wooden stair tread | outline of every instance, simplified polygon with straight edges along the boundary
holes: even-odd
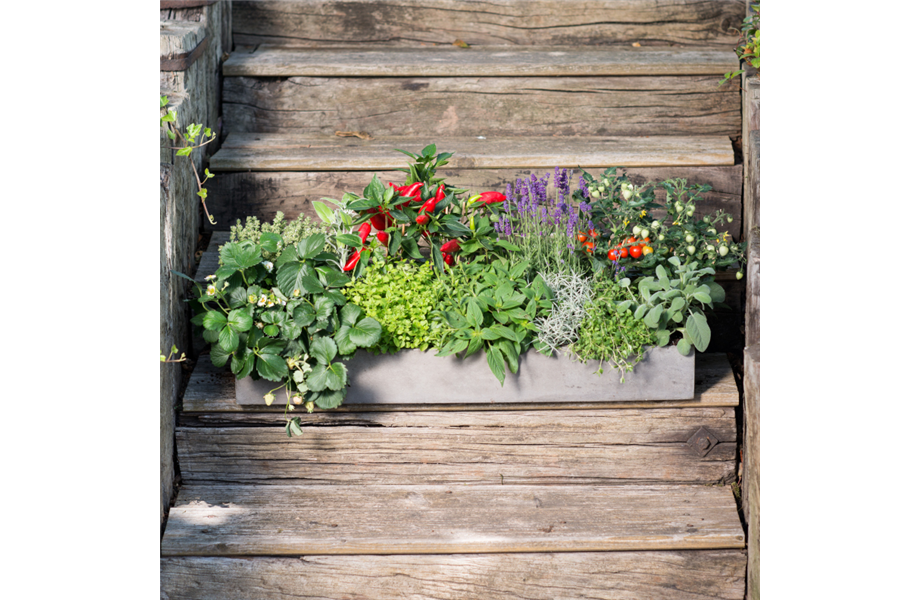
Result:
[[[273,556],[319,554],[421,554],[719,549],[744,548],[744,536],[730,487],[684,486],[423,486],[193,485],[182,488],[169,517],[161,545],[162,556]]]
[[[737,436],[734,408],[714,408],[591,410],[534,410],[510,412],[456,411],[347,413],[333,412],[300,413],[304,435],[288,438],[282,428],[284,420],[279,414],[250,415],[251,420],[185,419],[197,426],[180,426],[177,431],[177,453],[184,483],[293,483],[295,479],[308,484],[506,484],[717,483],[734,480]],[[717,438],[714,447],[702,458],[686,443],[703,426]]]
[[[533,76],[720,75],[738,68],[738,60],[733,51],[725,49],[649,47],[547,46],[510,47],[506,46],[479,46],[467,49],[451,47],[404,48],[292,48],[277,46],[262,46],[253,52],[234,52],[223,65],[223,76],[259,76],[382,77]]]
[[[505,0],[490,3],[467,0],[391,0],[384,3],[377,0],[302,0],[280,2],[258,1],[236,1],[233,13],[233,38],[237,46],[269,43],[295,46],[390,45],[450,44],[458,37],[475,47],[491,44],[531,45],[596,44],[669,44],[732,47],[737,43],[737,31],[744,17],[745,3],[736,1],[657,0]]]
[[[598,552],[367,556],[322,556],[235,558],[213,557],[173,557],[161,559],[161,595],[170,600],[289,600],[296,598],[372,598],[376,600],[414,598],[438,600],[480,600],[484,598],[526,598],[532,600],[557,600],[561,598],[590,598],[600,600],[742,600],[745,589],[745,551],[735,549],[644,552]]]
[[[454,153],[450,163],[451,168],[495,169],[510,168],[551,168],[562,166],[589,168],[659,166],[730,166],[734,164],[734,153],[729,138],[724,136],[562,137],[545,136],[523,137],[436,137],[439,147]],[[309,137],[297,134],[259,133],[231,133],[210,162],[210,171],[372,171],[405,168],[406,157],[393,148],[418,151],[424,143],[419,137],[387,137],[370,140],[335,137]]]

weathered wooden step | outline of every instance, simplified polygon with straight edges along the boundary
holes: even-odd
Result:
[[[170,513],[160,550],[163,556],[273,556],[319,554],[440,554],[494,552],[548,552],[719,549],[744,548],[744,536],[730,487],[686,486],[428,486],[190,485],[182,488]]]
[[[603,47],[591,46],[523,47],[493,46],[462,50],[455,47],[436,48],[361,48],[318,49],[263,46],[254,52],[236,51],[223,65],[223,75],[228,76],[277,77],[307,76],[328,77],[474,77],[619,76],[708,75],[719,76],[738,67],[738,57],[729,49]]]
[[[740,87],[736,79],[719,87],[719,75],[650,76],[383,77],[291,77],[285,78],[225,77],[222,96],[224,126],[230,132],[285,132],[332,137],[336,131],[366,131],[376,137],[404,135],[430,139],[452,136],[624,136],[713,135],[739,137],[741,133]]]
[[[161,559],[161,596],[169,600],[276,600],[343,598],[383,600],[413,598],[445,600],[480,600],[484,598],[525,598],[533,600],[557,600],[561,598],[589,598],[603,600],[742,600],[745,587],[745,552],[741,550],[695,550],[691,551],[424,555],[370,556],[308,556],[293,558],[248,558],[174,557]]]
[[[734,408],[689,408],[681,409],[645,409],[495,412],[482,411],[383,413],[326,413],[302,414],[303,436],[288,438],[283,431],[284,420],[278,415],[261,415],[272,427],[233,427],[187,426],[177,429],[177,451],[183,481],[191,483],[289,483],[295,480],[312,484],[519,484],[722,483],[734,480],[737,436]],[[713,439],[704,456],[688,443],[703,426]],[[209,421],[186,419],[185,423],[205,424]]]
[[[701,166],[734,165],[734,154],[730,140],[723,136],[603,137],[570,138],[546,136],[519,138],[490,136],[480,139],[476,137],[438,137],[431,135],[440,148],[454,153],[449,165],[455,169],[503,169],[571,167],[598,168],[613,166],[636,167],[669,166]],[[419,144],[426,139],[410,136],[397,136],[366,140],[338,137],[313,137],[295,134],[273,133],[231,133],[211,160],[210,169],[215,172],[228,171],[369,171],[392,170],[405,167],[406,157],[393,149],[420,150]]]
[[[509,0],[487,3],[471,0],[363,0],[237,1],[233,5],[233,37],[236,45],[281,44],[295,46],[390,45],[451,44],[458,38],[472,45],[501,44],[525,45],[626,44],[638,42],[643,44],[718,45],[729,48],[737,43],[737,31],[744,17],[745,3],[738,0]]]

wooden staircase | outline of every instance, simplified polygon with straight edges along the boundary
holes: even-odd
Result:
[[[176,437],[182,484],[160,546],[162,599],[425,598],[594,598],[741,599],[745,591],[745,540],[731,486],[736,474],[738,388],[725,354],[698,355],[696,393],[693,400],[613,403],[587,398],[583,404],[433,405],[346,406],[303,416],[303,437],[285,437],[283,407],[244,407],[236,404],[232,374],[200,358],[184,396]],[[233,2],[235,53],[224,63],[223,122],[228,135],[209,166],[216,175],[208,198],[218,225],[197,277],[212,273],[229,225],[251,213],[270,220],[276,211],[313,214],[308,201],[362,189],[375,172],[385,181],[403,181],[404,157],[392,148],[416,151],[431,142],[456,155],[440,173],[457,186],[501,190],[518,177],[562,167],[626,166],[634,181],[679,177],[714,185],[699,213],[721,209],[736,213],[733,235],[741,234],[741,174],[732,143],[742,133],[738,83],[717,86],[721,75],[735,66],[728,27],[741,22],[744,2],[578,0],[482,2],[443,0],[377,2],[316,0],[304,2]],[[704,450],[687,443],[703,427],[718,442]],[[336,131],[365,131],[375,139],[335,136]],[[465,49],[449,45],[458,38],[473,46]]]

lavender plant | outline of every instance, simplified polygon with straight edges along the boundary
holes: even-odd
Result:
[[[536,271],[545,274],[557,273],[584,272],[583,249],[577,241],[579,231],[594,229],[590,219],[590,206],[584,201],[578,202],[571,198],[569,169],[557,167],[553,177],[549,172],[539,179],[534,173],[528,179],[517,179],[514,185],[508,184],[503,210],[494,226],[499,235],[521,248],[522,258],[530,263]],[[549,186],[551,177],[553,185]]]

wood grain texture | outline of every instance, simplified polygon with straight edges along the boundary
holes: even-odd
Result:
[[[387,45],[451,44],[457,37],[472,45],[544,45],[627,44],[638,41],[645,45],[668,44],[733,47],[738,37],[732,28],[739,28],[744,15],[744,3],[737,0],[644,0],[612,1],[588,0],[515,0],[485,3],[468,0],[307,0],[296,2],[234,2],[233,34],[236,45],[280,44],[294,46]]]
[[[448,136],[723,136],[736,137],[741,135],[741,112],[738,81],[719,86],[712,76],[602,77],[505,77],[353,78],[303,77],[277,78],[225,77],[223,91],[223,116],[227,131],[293,133],[332,137],[336,131],[366,131],[375,137],[404,135],[432,139]]]
[[[217,225],[203,224],[206,229],[223,230],[252,214],[263,220],[271,220],[279,210],[290,218],[295,218],[301,213],[315,219],[312,202],[324,197],[341,198],[346,191],[360,192],[375,174],[383,181],[403,184],[406,174],[395,171],[372,171],[225,172],[217,174],[209,183],[209,207],[217,221]],[[741,238],[742,222],[742,165],[721,167],[629,167],[624,170],[633,182],[641,186],[650,181],[662,181],[669,178],[685,178],[692,184],[711,185],[713,189],[703,195],[702,201],[697,204],[697,214],[701,216],[723,210],[733,215],[735,220],[725,228],[736,240]],[[520,169],[454,169],[449,166],[437,172],[451,185],[476,191],[493,190],[504,191],[507,184],[534,174],[540,176],[553,171],[552,167]],[[588,168],[593,175],[600,173],[601,168]]]
[[[729,49],[699,49],[571,46],[561,47],[528,47],[488,46],[462,50],[456,47],[434,48],[353,48],[319,49],[261,46],[255,52],[235,52],[223,65],[223,76],[280,77],[303,76],[330,77],[396,77],[599,76],[721,75],[736,68],[738,63],[737,56]]]
[[[283,430],[283,419],[275,417],[274,427],[182,427],[176,432],[180,469],[185,483],[266,483],[299,482],[314,484],[512,484],[721,483],[734,481],[736,450],[735,414],[733,408],[667,409],[491,412],[319,413],[301,416],[304,435],[288,439]],[[700,457],[685,444],[702,425],[714,433],[720,442],[704,457]]]
[[[317,554],[420,554],[719,549],[744,548],[744,537],[730,487],[686,486],[429,486],[189,485],[183,487],[172,509],[161,544],[162,556],[273,556]]]
[[[308,556],[293,558],[242,558],[178,557],[161,559],[161,600],[327,600],[333,598],[368,600],[419,598],[446,600],[480,600],[484,598],[516,598],[534,600],[558,600],[562,598],[586,598],[612,600],[740,600],[744,593],[744,550],[695,550],[691,551],[491,554],[469,555],[335,556]]]
[[[463,137],[437,138],[440,149],[454,153],[449,162],[451,169],[551,169],[561,167],[605,168],[611,166],[637,167],[730,166],[734,164],[734,157],[729,138],[719,136],[666,136],[658,137],[596,136],[575,139],[546,136],[529,136],[525,138],[491,136],[487,138]],[[394,136],[366,140],[338,137],[313,137],[300,134],[276,133],[234,133],[229,135],[211,161],[212,171],[374,171],[393,170],[406,167],[407,157],[393,148],[420,151],[426,142],[416,136]]]
[[[748,582],[747,599],[759,600],[760,596],[760,415],[760,346],[759,342],[744,350],[744,443],[742,493],[742,505],[747,525],[748,543]]]
[[[696,394],[693,400],[682,401],[630,402],[617,403],[551,404],[529,405],[525,404],[507,405],[497,404],[477,405],[477,410],[524,410],[533,409],[570,410],[600,408],[634,409],[639,408],[712,407],[736,407],[739,402],[739,392],[726,357],[720,354],[703,354],[696,357]],[[264,412],[280,415],[284,410],[283,406],[252,408],[241,407],[236,401],[233,374],[227,369],[214,367],[207,356],[202,356],[192,374],[183,399],[183,410],[187,413],[220,413],[229,412],[249,414]],[[470,409],[469,405],[349,405],[347,399],[345,405],[335,411],[375,412],[380,411],[423,411],[432,410],[445,411],[458,410],[465,411]]]

